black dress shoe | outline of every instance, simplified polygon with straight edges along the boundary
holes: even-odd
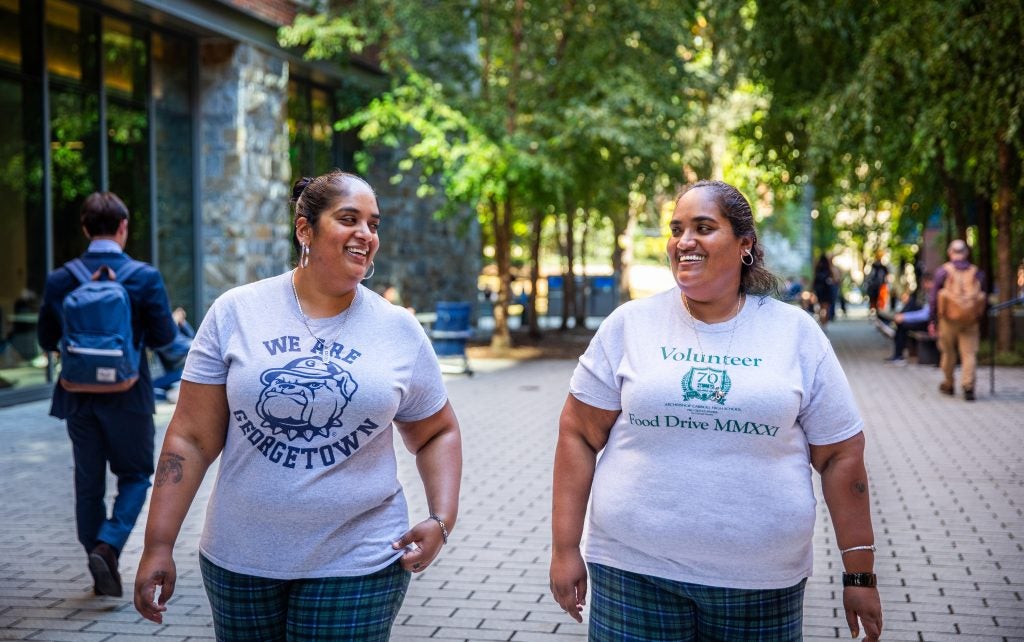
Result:
[[[98,595],[105,595],[120,598],[123,594],[122,584],[118,569],[118,561],[115,549],[105,542],[100,542],[90,553],[88,557],[88,564],[90,572],[94,580],[94,593]]]

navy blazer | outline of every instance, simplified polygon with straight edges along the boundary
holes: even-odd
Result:
[[[131,275],[127,282],[122,282],[128,293],[132,303],[133,344],[154,348],[165,346],[174,340],[177,334],[177,328],[172,318],[166,289],[159,270],[147,264]],[[140,352],[139,379],[133,387],[123,393],[70,393],[57,383],[54,388],[50,414],[61,419],[74,414],[80,405],[89,402],[115,405],[124,412],[151,414],[156,410],[147,358],[144,349]],[[49,352],[57,352],[63,333],[62,300],[80,284],[67,268],[62,266],[49,274],[46,281],[37,329],[40,347]],[[94,272],[102,266],[107,265],[116,272],[131,260],[126,253],[100,252],[87,252],[80,257],[90,271]]]

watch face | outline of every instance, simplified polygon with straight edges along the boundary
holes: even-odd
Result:
[[[843,573],[843,586],[862,587],[876,587],[876,575],[873,573]]]

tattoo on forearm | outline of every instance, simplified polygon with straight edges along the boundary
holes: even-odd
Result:
[[[174,484],[181,483],[183,476],[183,471],[182,464],[185,458],[175,453],[167,453],[161,457],[157,469],[154,483],[157,488],[169,483]]]
[[[854,494],[858,496],[864,496],[867,492],[867,482],[860,480],[851,483],[851,489]]]

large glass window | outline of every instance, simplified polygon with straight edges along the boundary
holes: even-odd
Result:
[[[354,168],[354,153],[358,147],[358,140],[354,134],[337,132],[334,127],[335,123],[347,113],[337,91],[310,82],[300,77],[294,77],[289,80],[288,97],[288,124],[290,140],[290,157],[293,181],[302,176],[316,176],[336,167],[351,172]]]
[[[148,76],[148,33],[119,20],[103,18],[103,38],[104,84],[106,92],[106,125],[108,164],[108,189],[121,197],[131,213],[126,251],[134,258],[145,261],[152,261],[150,185],[149,120],[146,102],[149,87]]]
[[[21,67],[21,44],[20,15],[18,0],[0,0],[0,66],[8,70],[18,71]]]
[[[193,47],[190,41],[154,33],[151,46],[154,82],[153,97],[155,105],[154,128],[156,153],[157,215],[158,227],[157,240],[161,271],[167,287],[172,307],[183,306],[191,319],[199,319],[199,311],[192,309],[195,298],[194,273],[194,222],[192,213],[193,193],[192,166],[191,72],[193,61]]]
[[[0,115],[0,204],[0,299],[0,394],[45,382],[45,361],[36,342],[36,321],[46,268],[45,241],[45,219],[42,193],[43,165],[41,88],[38,81],[40,56],[32,48],[40,39],[40,7],[33,5],[21,12],[17,0],[0,0]]]
[[[78,219],[81,202],[90,193],[104,188],[118,193],[132,213],[127,251],[135,258],[154,262],[164,275],[173,306],[182,305],[196,319],[194,280],[193,116],[191,108],[195,42],[76,0],[0,0],[0,167],[0,301],[0,406],[36,384],[45,394],[46,360],[36,342],[36,319],[47,271],[79,255],[87,245]]]
[[[49,0],[46,4],[46,57],[50,80],[50,144],[52,187],[53,242],[55,265],[60,264],[80,254],[85,246],[79,219],[79,206],[84,197],[100,188],[101,160],[99,118],[99,15],[61,0]]]

